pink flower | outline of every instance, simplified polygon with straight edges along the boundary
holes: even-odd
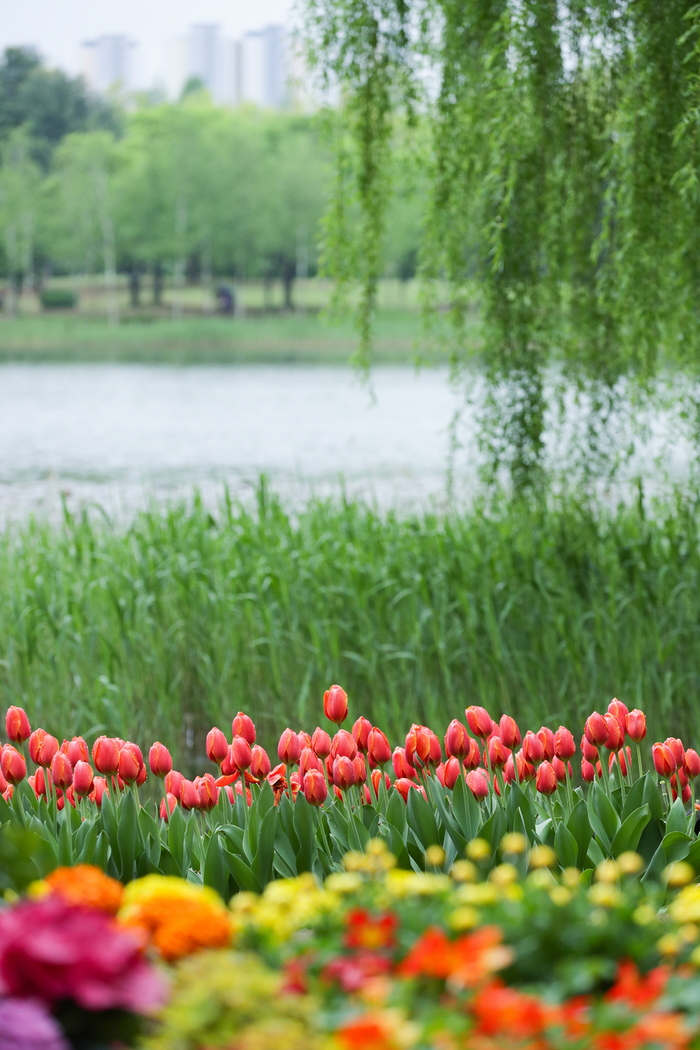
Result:
[[[64,1037],[58,1024],[42,1005],[30,1000],[9,998],[0,1000],[0,1050],[70,1050],[69,1045]]]
[[[103,912],[70,905],[56,894],[41,899],[25,901],[0,912],[0,995],[36,999],[50,1006],[62,1000],[71,1000],[88,1011],[119,1009],[137,1013],[149,1012],[163,1003],[165,995],[165,986],[160,976],[143,957],[139,940],[135,934],[122,930]]]

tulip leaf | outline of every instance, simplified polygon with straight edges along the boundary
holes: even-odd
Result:
[[[33,831],[22,827],[11,825],[8,821],[0,829],[0,890],[12,890],[18,893],[23,892],[30,883],[45,876],[56,866],[54,854],[47,840]]]
[[[407,825],[407,805],[397,788],[393,788],[389,793],[389,799],[386,811],[386,819],[390,823],[399,831],[405,840]]]
[[[255,876],[263,889],[271,879],[275,845],[275,837],[277,822],[276,811],[272,808],[267,810],[261,822],[257,850],[252,866]]]
[[[616,858],[625,851],[636,851],[642,834],[650,819],[650,813],[648,805],[643,805],[631,813],[624,820],[614,838],[611,847],[611,855]]]
[[[620,819],[612,803],[602,788],[595,781],[591,786],[588,801],[589,819],[592,830],[599,840],[604,850],[609,853],[612,842],[620,826]]]
[[[666,864],[685,859],[688,854],[691,845],[693,841],[688,835],[681,832],[672,832],[664,836],[661,847],[665,857]]]
[[[650,773],[646,773],[644,780],[644,788],[643,799],[644,803],[649,805],[652,819],[657,820],[662,820],[664,813],[664,805],[659,786]]]
[[[624,803],[621,816],[622,822],[632,813],[646,803],[644,796],[646,781],[646,777],[639,777],[633,784],[629,790]],[[651,816],[651,806],[649,806],[650,814]]]
[[[468,842],[477,837],[482,820],[482,815],[479,805],[471,791],[468,787],[464,778],[460,776],[455,783],[452,793],[452,809],[459,829]]]
[[[298,872],[312,871],[315,847],[316,813],[315,808],[309,804],[303,794],[299,792],[294,803],[294,826],[299,842],[299,847],[296,857]]]
[[[689,863],[695,868],[696,872],[700,872],[700,840],[696,839],[689,848],[688,854],[686,858]]]
[[[556,832],[554,838],[554,850],[558,861],[563,868],[577,866],[578,854],[578,845],[574,836],[564,823],[558,823]]]
[[[665,854],[663,842],[655,852],[640,881],[645,884],[647,883],[660,882],[662,873],[668,862]]]
[[[228,900],[229,876],[228,867],[224,859],[224,849],[220,835],[215,833],[210,836],[204,861],[202,875],[204,884],[213,888],[224,900]]]
[[[164,875],[180,877],[180,869],[169,850],[166,846],[162,846],[158,866],[158,871]]]
[[[588,857],[593,867],[596,867],[606,859],[606,855],[601,848],[601,846],[595,838],[591,838],[588,848]]]
[[[294,878],[297,874],[296,855],[288,838],[280,823],[277,821],[275,835],[273,864],[278,874],[285,878]]]
[[[168,848],[181,876],[185,877],[189,865],[189,861],[185,844],[186,821],[180,806],[176,806],[169,818],[168,826],[167,841]]]
[[[76,864],[90,864],[94,863],[95,850],[99,833],[99,823],[95,820],[89,821],[85,820],[80,830],[85,832],[80,835],[76,850]]]
[[[425,849],[433,844],[442,845],[442,839],[438,832],[437,825],[433,811],[420,791],[411,788],[408,795],[407,809],[409,826],[421,846]]]
[[[582,870],[586,867],[589,845],[592,834],[588,814],[588,808],[584,799],[580,799],[574,807],[567,821],[567,827],[576,840],[578,852],[576,866]]]
[[[138,829],[138,818],[134,796],[129,790],[120,801],[117,837],[121,862],[121,881],[128,882],[134,877],[134,868],[136,856],[142,844]]]
[[[223,858],[229,869],[238,889],[249,892],[260,893],[262,889],[249,864],[243,859],[224,848],[222,851]]]
[[[478,833],[480,838],[485,839],[491,846],[495,850],[506,832],[506,820],[505,815],[500,805],[482,826]]]
[[[682,799],[678,798],[673,802],[666,821],[666,836],[675,832],[687,834],[689,827],[689,818],[685,810],[685,806]]]

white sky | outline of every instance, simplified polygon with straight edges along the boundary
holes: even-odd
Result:
[[[74,74],[81,72],[79,49],[81,41],[107,33],[126,33],[138,43],[136,66],[139,86],[149,86],[164,73],[166,41],[185,32],[192,23],[219,23],[225,36],[237,37],[249,30],[258,29],[272,23],[293,24],[292,0],[0,0],[0,50],[12,45],[34,45],[51,66],[58,66]]]

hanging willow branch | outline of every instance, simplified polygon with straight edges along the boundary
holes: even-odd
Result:
[[[695,365],[700,361],[700,186],[698,177],[700,118],[700,6],[680,0],[307,0],[307,33],[311,57],[342,95],[344,177],[328,229],[327,266],[343,282],[360,282],[361,361],[368,366],[377,282],[382,272],[382,239],[391,189],[392,137],[408,116],[431,131],[429,190],[421,268],[426,282],[449,281],[456,348],[462,349],[461,328],[475,282],[479,289],[485,320],[484,352],[491,392],[484,430],[495,466],[506,465],[516,485],[530,484],[540,462],[545,409],[543,370],[556,353],[570,377],[598,389],[593,402],[610,408],[612,392],[622,375],[650,384],[664,359]]]

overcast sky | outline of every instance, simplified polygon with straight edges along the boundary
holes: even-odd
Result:
[[[185,32],[192,23],[212,22],[220,24],[226,36],[236,37],[249,30],[261,28],[270,23],[292,24],[292,0],[0,0],[0,49],[14,45],[34,45],[50,64],[74,73],[81,72],[79,42],[106,33],[126,33],[138,42],[137,66],[139,86],[151,85],[163,72],[166,41]]]

